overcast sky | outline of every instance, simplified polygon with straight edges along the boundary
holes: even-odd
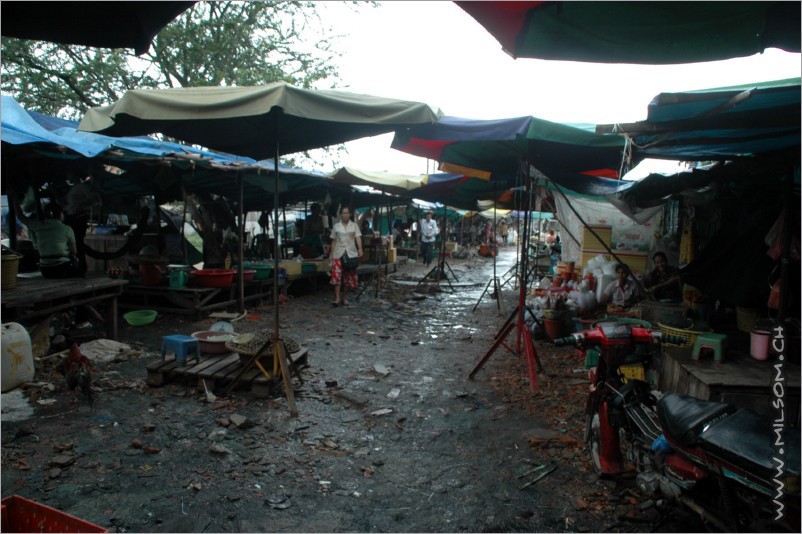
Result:
[[[453,2],[441,1],[414,2],[392,1],[373,9],[364,6],[356,12],[339,2],[320,2],[319,12],[341,37],[336,41],[336,48],[344,53],[339,60],[341,89],[359,93],[425,102],[440,108],[445,114],[478,119],[494,119],[529,115],[556,122],[602,124],[643,120],[650,100],[659,93],[711,88],[802,76],[801,56],[771,49],[754,57],[715,62],[661,66],[581,63],[524,59],[513,60],[487,31]],[[427,160],[389,149],[392,134],[347,143],[349,154],[342,156],[341,165],[368,171],[386,171],[404,174],[427,173]]]

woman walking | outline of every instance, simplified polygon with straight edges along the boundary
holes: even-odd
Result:
[[[357,289],[358,281],[356,268],[346,270],[342,267],[346,258],[361,258],[363,254],[361,232],[358,225],[351,220],[351,210],[345,206],[341,210],[341,220],[334,225],[331,234],[332,241],[331,246],[330,260],[332,269],[330,284],[334,286],[335,294],[333,305],[337,307],[341,304],[345,306],[349,305],[346,295],[348,288]]]

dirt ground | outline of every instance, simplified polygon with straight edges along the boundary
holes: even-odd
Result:
[[[147,386],[145,365],[159,357],[161,335],[205,330],[218,319],[191,320],[163,314],[152,325],[135,328],[122,324],[119,340],[134,347],[115,362],[94,364],[96,399],[92,411],[83,398],[76,405],[51,360],[37,368],[36,386],[23,389],[34,414],[17,421],[2,420],[2,494],[25,496],[115,532],[567,532],[694,531],[700,528],[638,493],[631,479],[599,480],[588,461],[582,441],[587,376],[583,364],[571,349],[555,349],[542,340],[535,343],[546,373],[539,374],[539,391],[531,394],[524,359],[501,347],[471,381],[468,377],[517,303],[517,293],[509,283],[502,290],[503,312],[488,293],[478,300],[492,276],[492,259],[474,257],[448,262],[461,283],[452,292],[443,281],[440,291],[421,295],[404,286],[406,296],[369,290],[348,307],[333,308],[331,288],[303,289],[280,307],[281,332],[308,348],[308,366],[302,370],[303,385],[294,380],[298,417],[291,417],[280,386],[274,399],[259,399],[243,388],[210,403],[193,385],[175,381],[159,388]],[[272,306],[254,308],[234,324],[238,333],[272,329]],[[505,247],[497,260],[498,277],[517,261],[514,247]],[[417,280],[428,271],[420,264],[400,265],[397,277]]]

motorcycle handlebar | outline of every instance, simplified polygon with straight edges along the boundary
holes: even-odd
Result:
[[[660,339],[661,343],[666,343],[678,345],[684,345],[687,341],[685,337],[671,334],[661,333]]]
[[[577,337],[572,335],[565,337],[561,338],[557,338],[553,340],[554,345],[558,347],[569,346],[575,346],[577,343]]]

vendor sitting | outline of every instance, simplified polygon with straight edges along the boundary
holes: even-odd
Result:
[[[50,202],[45,208],[45,219],[29,218],[25,216],[13,196],[12,197],[16,212],[26,225],[31,235],[33,243],[37,245],[40,257],[40,270],[43,277],[48,278],[68,278],[81,276],[76,257],[77,249],[75,236],[72,228],[63,222],[64,215],[60,206],[54,202]]]
[[[623,264],[616,265],[616,280],[612,282],[603,290],[602,299],[602,303],[607,303],[611,305],[626,308],[635,304],[641,300],[641,293],[635,280],[627,276],[628,272],[628,268]]]
[[[646,292],[658,300],[663,300],[680,301],[682,298],[682,291],[679,276],[679,271],[676,267],[668,266],[667,256],[662,252],[656,252],[653,256],[654,269],[645,277],[644,284],[646,288]]]

